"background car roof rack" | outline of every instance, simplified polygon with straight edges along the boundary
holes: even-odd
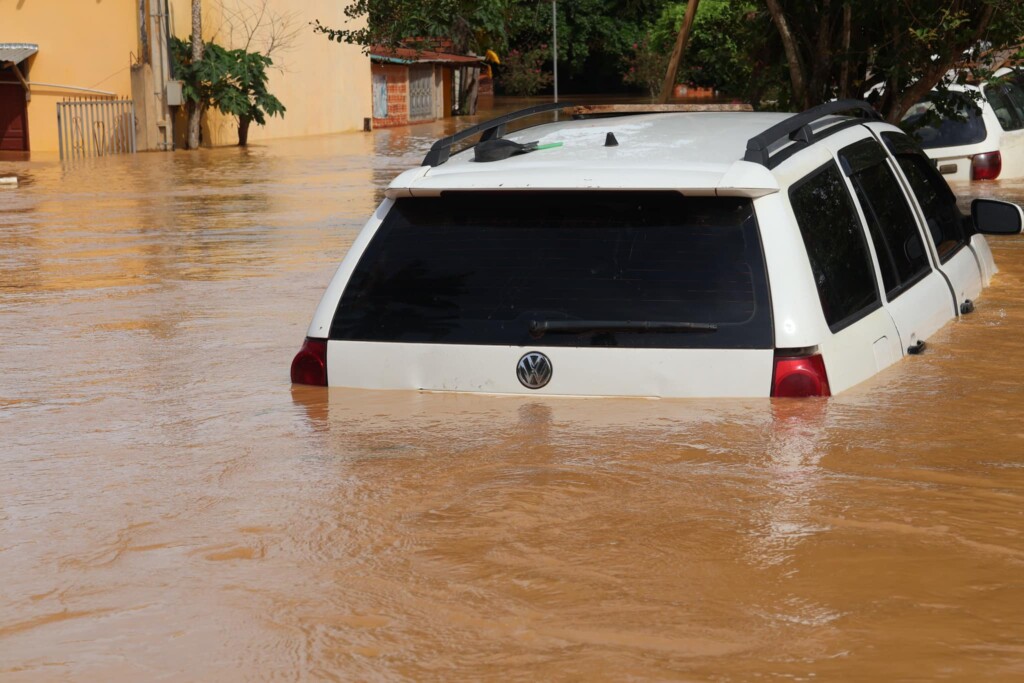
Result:
[[[502,138],[507,132],[507,123],[540,113],[564,109],[574,105],[565,103],[546,103],[513,112],[470,127],[455,134],[437,140],[430,148],[421,165],[434,167],[443,164],[449,159],[452,145],[480,133],[480,142]]]
[[[864,113],[868,119],[882,120],[880,114],[865,100],[845,99],[822,104],[790,117],[749,139],[747,143],[744,160],[760,164],[770,169],[776,166],[797,151],[829,135],[850,126],[859,124],[862,119],[847,119],[816,133],[811,129],[811,124],[824,117],[842,112],[857,111]],[[779,141],[787,138],[793,143],[772,155],[769,150],[770,146]]]
[[[585,118],[620,115],[678,112],[751,112],[754,108],[748,103],[708,103],[704,104],[686,103],[676,103],[674,104],[606,104],[582,105],[571,107],[571,113],[574,118]]]

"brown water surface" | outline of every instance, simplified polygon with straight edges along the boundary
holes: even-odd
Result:
[[[602,679],[655,680],[1021,680],[1024,676],[1024,344],[1024,238],[991,240],[1001,272],[979,301],[976,313],[941,330],[923,356],[909,358],[862,386],[827,401],[558,400],[294,388],[287,370],[325,285],[392,175],[417,162],[441,127],[427,127],[277,142],[251,148],[107,158],[64,167],[55,161],[0,161],[0,175],[18,174],[21,185],[0,190],[0,674],[3,681]],[[993,183],[983,192],[1024,201],[1024,184]]]

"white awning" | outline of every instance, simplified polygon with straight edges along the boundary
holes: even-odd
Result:
[[[18,64],[34,54],[38,51],[38,45],[26,43],[0,43],[0,67],[8,62]]]

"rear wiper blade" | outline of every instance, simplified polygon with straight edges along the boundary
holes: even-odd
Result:
[[[675,321],[612,321],[590,320],[531,320],[528,324],[529,333],[537,338],[547,333],[623,332],[716,332],[719,325],[712,323],[681,322]]]

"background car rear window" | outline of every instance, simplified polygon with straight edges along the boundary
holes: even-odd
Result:
[[[935,245],[941,261],[945,262],[958,252],[966,243],[969,236],[964,227],[965,219],[957,205],[956,197],[930,159],[904,134],[887,132],[882,134],[883,140],[895,157],[921,207],[926,219],[931,237]]]
[[[929,273],[931,268],[923,240],[917,222],[897,179],[888,164],[883,148],[873,140],[863,140],[841,150],[840,159],[848,171],[871,235],[882,274],[884,287],[889,299],[893,299]]]
[[[833,332],[837,332],[881,306],[875,275],[863,231],[854,206],[838,168],[834,162],[830,162],[793,187],[788,194],[805,244],[826,321]]]
[[[985,87],[985,95],[1002,128],[1007,131],[1018,130],[1024,127],[1024,112],[1018,108],[1018,103],[1021,99],[1021,94],[1015,85],[1011,83],[996,85],[989,85]]]
[[[452,192],[436,198],[406,198],[397,200],[360,259],[339,303],[330,332],[331,339],[392,342],[550,346],[611,346],[669,348],[771,348],[773,339],[767,279],[758,229],[749,198],[686,197],[676,192],[576,192]],[[530,333],[530,324],[534,322],[566,321],[627,324],[640,322],[697,323],[703,330],[626,331],[604,323],[588,330]]]
[[[962,92],[949,92],[945,94],[933,93],[922,101],[912,106],[899,125],[911,135],[925,148],[952,147],[979,143],[986,139],[987,131],[979,107],[969,96]]]

